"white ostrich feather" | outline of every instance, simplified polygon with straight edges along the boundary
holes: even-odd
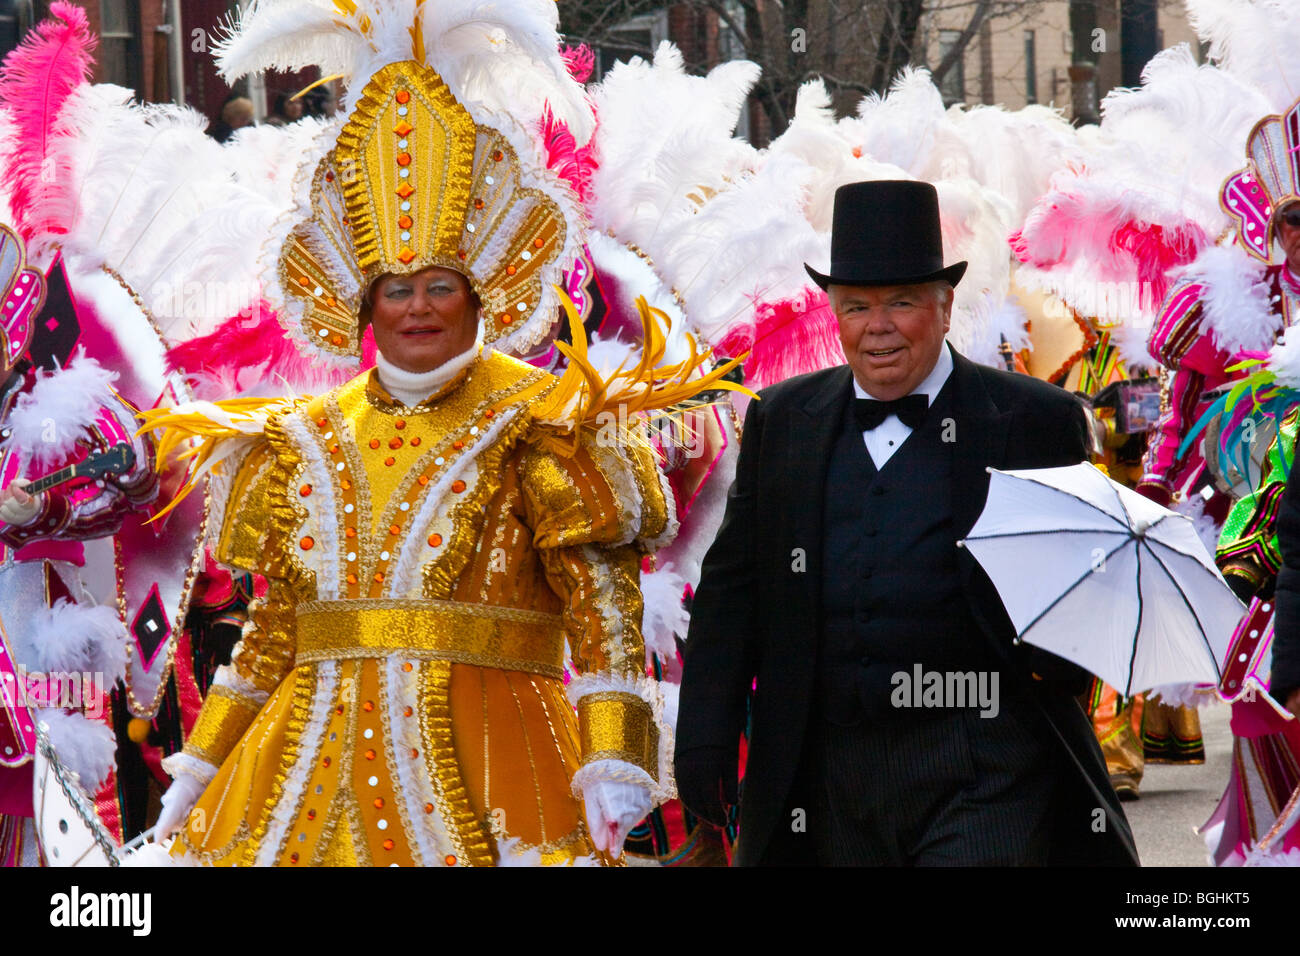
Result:
[[[1298,327],[1294,326],[1284,331],[1276,344],[1270,349],[1267,366],[1276,376],[1279,384],[1300,392],[1300,332],[1295,331]]]
[[[103,265],[118,273],[142,299],[165,337],[176,340],[208,332],[218,323],[248,307],[258,296],[257,252],[284,201],[264,185],[251,189],[244,183],[260,183],[270,171],[283,176],[282,168],[255,162],[252,148],[232,154],[242,160],[243,169],[233,177],[227,151],[204,133],[205,118],[191,110],[169,106],[140,106],[129,102],[129,91],[96,85],[75,92],[64,112],[81,128],[73,148],[74,186],[79,194],[80,215],[64,243],[69,253],[79,255],[88,269]]]
[[[124,676],[127,659],[127,631],[112,607],[84,605],[61,599],[52,606],[41,610],[30,623],[31,629],[24,639],[30,642],[33,661],[41,672],[98,676],[97,682],[104,687],[111,687]]]
[[[951,107],[947,115],[952,131],[945,130],[934,152],[934,160],[927,172],[931,175],[944,175],[946,166],[954,173],[965,175],[1002,196],[1010,204],[1010,221],[1016,226],[1022,223],[1033,203],[1047,188],[1053,173],[1081,159],[1083,154],[1075,131],[1058,111],[1045,106],[1032,105],[1016,111],[1009,111],[998,106]]]
[[[878,161],[892,164],[908,171],[912,178],[922,178],[946,116],[941,95],[932,82],[928,70],[908,67],[898,74],[886,95],[870,94],[859,102],[856,121],[850,120],[865,151]]]
[[[1300,63],[1294,53],[1300,46],[1300,10],[1292,0],[1185,0],[1189,20],[1201,40],[1209,43],[1209,57],[1225,70],[1263,93],[1271,105],[1271,111],[1285,111],[1300,95]]]
[[[1141,88],[1114,90],[1103,100],[1100,149],[1087,162],[1098,174],[1125,181],[1126,188],[1152,196],[1152,202],[1198,223],[1209,235],[1216,235],[1229,224],[1217,201],[1222,180],[1245,164],[1245,140],[1254,123],[1270,111],[1267,98],[1225,70],[1198,65],[1186,44],[1160,52],[1144,69]]]
[[[1182,274],[1183,279],[1200,283],[1204,288],[1202,299],[1205,321],[1216,344],[1230,354],[1245,350],[1261,350],[1270,348],[1278,321],[1271,308],[1268,286],[1265,281],[1265,267],[1238,247],[1229,245],[1207,247]]]
[[[654,654],[664,661],[673,661],[677,656],[675,637],[686,638],[690,617],[682,602],[686,584],[685,579],[675,571],[671,564],[664,564],[655,571],[641,576],[641,588],[644,599],[642,630],[647,658]]]
[[[559,52],[558,15],[552,0],[445,0],[423,4],[413,0],[357,0],[355,14],[342,14],[327,0],[263,0],[250,7],[218,46],[218,63],[228,80],[269,68],[293,70],[316,64],[327,75],[341,74],[347,87],[344,107],[350,111],[369,77],[390,63],[416,58],[413,30],[418,14],[426,64],[438,72],[459,101],[474,114],[477,108],[512,114],[526,124],[540,120],[546,107],[568,125],[580,145],[590,137],[595,121],[581,85],[572,79]]]
[[[116,373],[105,369],[81,349],[65,368],[52,372],[40,373],[33,387],[18,397],[6,423],[10,435],[0,447],[16,450],[39,469],[61,462],[76,449],[78,442],[87,441],[101,407],[114,401],[112,383],[118,378]]]
[[[35,718],[46,724],[50,743],[61,764],[79,777],[79,782],[88,795],[93,795],[103,783],[115,766],[116,741],[110,728],[106,725],[74,713],[66,713],[54,707],[36,711]]]
[[[687,75],[679,51],[667,43],[660,45],[652,65],[638,58],[615,66],[591,93],[601,122],[594,141],[602,161],[592,178],[593,199],[590,208],[593,224],[647,250],[658,232],[672,232],[671,214],[687,217],[698,203],[689,196],[703,197],[751,168],[757,152],[745,142],[731,138],[746,97],[757,77],[758,66],[741,60],[722,65],[703,78]]]

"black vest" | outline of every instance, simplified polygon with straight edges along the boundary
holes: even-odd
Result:
[[[992,652],[973,618],[961,584],[953,516],[953,429],[950,423],[952,376],[929,408],[926,421],[907,438],[879,472],[875,469],[851,411],[852,388],[841,407],[841,427],[829,466],[824,507],[822,614],[819,656],[820,694],[824,715],[834,723],[853,724],[865,718],[900,716],[890,705],[893,674],[921,665],[927,671],[995,669]]]

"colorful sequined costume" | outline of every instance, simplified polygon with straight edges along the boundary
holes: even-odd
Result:
[[[660,782],[658,730],[643,673],[638,577],[641,556],[673,523],[652,456],[586,442],[570,457],[546,449],[533,409],[554,387],[556,378],[498,353],[480,360],[416,409],[394,403],[371,372],[320,398],[272,414],[233,482],[217,552],[221,562],[268,577],[269,591],[255,606],[232,667],[219,674],[178,765],[213,778],[183,837],[184,846],[205,863],[467,865],[491,863],[509,852],[539,851],[544,862],[564,861],[592,853],[571,781],[582,767],[616,758]],[[604,687],[579,699],[576,721],[563,679],[567,635],[579,675],[573,687]]]
[[[148,416],[164,454],[189,443],[195,466],[188,488],[212,469],[216,556],[225,564],[267,578],[229,667],[218,672],[185,750],[166,767],[208,783],[174,851],[216,865],[479,865],[516,862],[602,862],[586,829],[582,797],[591,784],[620,783],[644,789],[653,805],[671,796],[671,741],[658,684],[647,678],[639,584],[643,558],[677,532],[673,502],[643,423],[645,415],[719,386],[730,365],[699,374],[709,357],[683,338],[690,357],[667,363],[668,317],[640,302],[641,355],[607,374],[589,360],[579,314],[557,286],[584,249],[584,223],[574,193],[545,163],[521,89],[547,92],[534,107],[559,124],[563,107],[583,102],[557,51],[554,6],[529,0],[502,6],[502,19],[485,28],[475,8],[446,9],[411,2],[300,4],[302,14],[357,47],[365,71],[348,79],[349,109],[306,153],[294,189],[295,205],[264,251],[269,301],[300,351],[339,368],[357,361],[366,293],[379,278],[442,267],[464,274],[480,304],[480,350],[433,394],[408,408],[386,391],[379,372],[367,372],[313,400],[200,402]],[[264,27],[276,17],[256,7],[221,54],[228,73],[302,59],[298,39]],[[560,378],[509,356],[530,354],[551,332],[562,305],[569,313],[568,367]],[[499,28],[525,56],[513,61],[500,48]],[[565,687],[566,643],[574,676]],[[580,126],[583,106],[566,114]]]
[[[1200,830],[1215,830],[1210,851],[1216,865],[1239,864],[1250,857],[1263,838],[1277,839],[1271,833],[1300,784],[1300,722],[1283,720],[1259,695],[1240,695],[1225,687],[1232,697],[1233,752],[1230,777],[1218,807]],[[1239,594],[1256,596],[1267,603],[1271,600],[1281,562],[1277,536],[1278,509],[1293,462],[1300,412],[1294,410],[1282,420],[1277,438],[1269,449],[1264,475],[1256,491],[1236,502],[1225,524],[1215,560]]]

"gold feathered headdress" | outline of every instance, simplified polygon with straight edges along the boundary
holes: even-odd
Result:
[[[254,6],[219,53],[227,76],[269,67],[296,68],[312,62],[349,80],[346,119],[327,128],[299,172],[295,204],[264,256],[269,295],[289,333],[304,351],[337,366],[350,363],[360,352],[358,313],[371,283],[384,274],[410,274],[434,265],[466,274],[484,309],[484,342],[520,355],[545,338],[559,312],[554,288],[580,251],[584,224],[579,203],[567,185],[546,167],[537,136],[528,132],[543,109],[554,108],[581,132],[590,126],[590,111],[560,58],[552,0],[498,0],[489,8],[477,2],[426,3],[422,0],[284,0]],[[283,34],[291,13],[296,27]]]

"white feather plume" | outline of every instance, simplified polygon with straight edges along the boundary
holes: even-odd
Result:
[[[1300,62],[1295,55],[1300,46],[1300,10],[1292,0],[1185,0],[1189,20],[1201,40],[1209,44],[1209,56],[1225,70],[1263,93],[1271,105],[1271,111],[1283,111],[1300,97]]]
[[[1218,346],[1230,354],[1245,350],[1264,350],[1272,345],[1278,320],[1272,310],[1269,298],[1269,288],[1265,281],[1265,266],[1236,246],[1209,246],[1181,275],[1186,280],[1199,283],[1204,287],[1202,298],[1205,322]]]
[[[644,600],[642,631],[647,659],[652,655],[658,656],[661,660],[672,661],[676,659],[676,637],[685,638],[689,624],[690,617],[683,604],[686,582],[669,564],[664,564],[653,572],[641,575],[641,588]]]
[[[97,675],[100,686],[111,687],[124,675],[127,660],[127,631],[114,609],[107,606],[89,606],[60,599],[51,606],[38,612],[24,629],[23,642],[30,642],[33,663],[43,673]]]
[[[47,725],[49,741],[61,764],[79,777],[79,782],[87,794],[92,796],[105,781],[115,766],[116,741],[109,727],[78,714],[65,712],[54,708],[38,710],[34,717]]]
[[[75,450],[78,442],[87,441],[101,407],[114,401],[112,386],[118,375],[105,369],[81,349],[65,368],[52,372],[39,373],[34,386],[17,399],[6,423],[10,435],[1,447],[15,449],[38,468],[61,462]]]
[[[218,64],[228,80],[270,68],[294,70],[317,65],[325,75],[341,75],[347,87],[344,105],[350,111],[369,77],[388,64],[416,58],[414,31],[418,14],[425,63],[438,72],[456,97],[477,118],[476,109],[513,115],[526,126],[541,119],[546,108],[568,125],[580,146],[590,138],[595,121],[581,85],[572,79],[559,52],[558,15],[553,0],[445,0],[423,3],[412,0],[357,0],[355,13],[340,13],[329,0],[261,0],[251,6],[217,47]]]

